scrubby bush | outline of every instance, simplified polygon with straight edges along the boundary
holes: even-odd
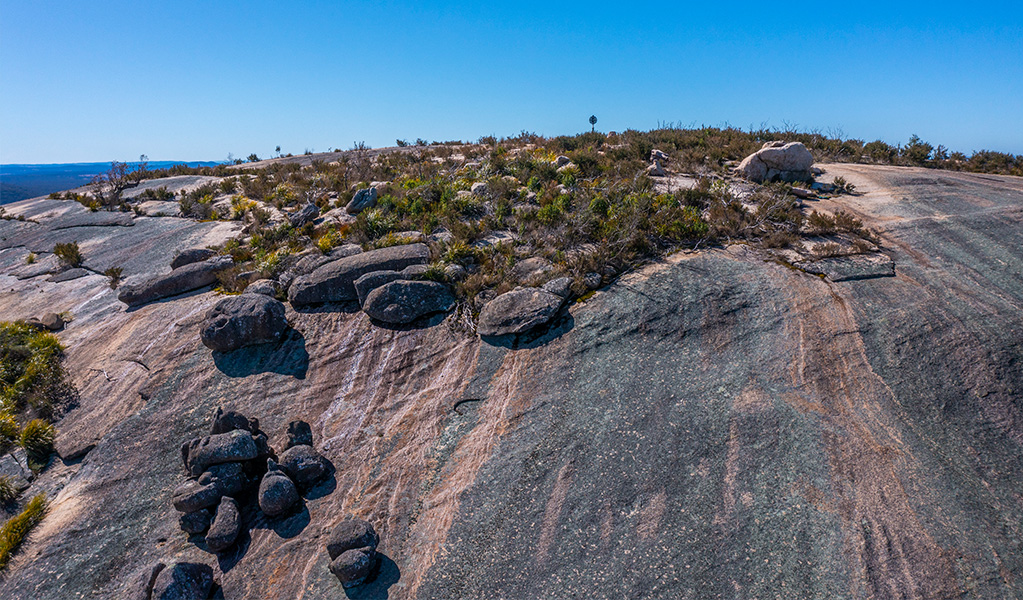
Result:
[[[54,247],[53,252],[58,258],[63,265],[71,267],[79,267],[83,264],[84,258],[76,241],[66,243],[57,243]]]
[[[24,541],[32,530],[44,518],[47,507],[47,502],[44,494],[39,494],[31,499],[20,514],[7,521],[0,530],[0,571],[6,568],[14,554]]]
[[[123,267],[110,267],[104,271],[104,275],[109,278],[109,285],[111,289],[116,289],[120,284],[123,272]]]
[[[10,477],[4,475],[0,475],[0,504],[7,504],[13,501],[17,496],[19,492],[18,491]]]
[[[54,426],[41,419],[32,419],[22,430],[19,441],[21,446],[26,450],[30,463],[34,462],[37,464],[44,465],[52,452],[56,434]]]
[[[0,412],[16,414],[28,405],[41,414],[49,414],[56,404],[60,403],[69,394],[68,385],[60,360],[64,349],[55,336],[20,322],[0,322]]]

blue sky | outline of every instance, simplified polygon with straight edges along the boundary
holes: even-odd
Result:
[[[394,144],[395,139],[474,140],[483,135],[513,135],[526,130],[550,136],[587,130],[589,114],[598,115],[598,130],[651,129],[662,123],[815,128],[864,139],[903,143],[911,134],[965,153],[985,149],[1023,154],[1023,2],[871,2],[847,3],[688,2],[660,3],[551,2],[485,3],[451,2],[210,2],[73,2],[0,0],[0,163],[35,163],[133,160],[145,152],[151,159],[208,160],[271,154],[278,144],[285,153],[350,147],[358,140],[377,147]]]

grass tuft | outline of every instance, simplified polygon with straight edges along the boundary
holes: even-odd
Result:
[[[0,571],[6,568],[14,554],[25,540],[34,527],[40,523],[44,516],[47,508],[47,502],[44,494],[39,494],[31,499],[20,514],[7,521],[0,530]]]

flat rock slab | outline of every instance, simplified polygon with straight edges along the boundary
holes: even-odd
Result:
[[[800,265],[804,270],[810,273],[826,276],[829,280],[837,282],[895,276],[895,262],[889,257],[880,253],[827,258]]]
[[[138,205],[139,210],[146,216],[155,217],[177,217],[181,215],[180,203],[176,201],[162,201],[150,200],[142,203]]]
[[[129,306],[137,306],[204,287],[213,284],[216,280],[217,273],[231,267],[233,263],[232,258],[225,256],[219,256],[210,260],[189,264],[174,270],[167,274],[143,281],[133,282],[122,286],[117,299]]]

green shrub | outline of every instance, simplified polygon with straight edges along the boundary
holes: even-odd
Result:
[[[61,400],[65,390],[64,372],[60,362],[63,349],[58,339],[51,333],[41,331],[22,322],[0,322],[0,412],[14,415],[28,403],[44,413],[49,412],[53,405]]]
[[[45,464],[53,450],[53,445],[56,435],[56,430],[54,426],[41,419],[33,419],[23,429],[20,436],[20,445],[25,449],[30,461],[38,463]]]
[[[19,426],[14,416],[8,413],[0,413],[0,450],[17,440],[19,435]]]
[[[13,483],[10,477],[6,476],[0,475],[0,504],[6,504],[12,502],[17,496],[19,492]]]
[[[123,267],[109,267],[103,274],[109,278],[109,285],[111,289],[116,289],[121,281],[123,271]]]
[[[80,267],[84,260],[77,242],[70,242],[68,243],[57,243],[54,248],[53,252],[64,265],[72,267]]]
[[[43,519],[47,508],[47,502],[44,494],[39,494],[31,499],[20,514],[8,520],[0,530],[0,571],[6,568],[15,552],[19,548],[33,528]]]
[[[34,252],[30,252],[26,257],[25,262],[30,265],[35,263],[37,258],[37,256]]]

